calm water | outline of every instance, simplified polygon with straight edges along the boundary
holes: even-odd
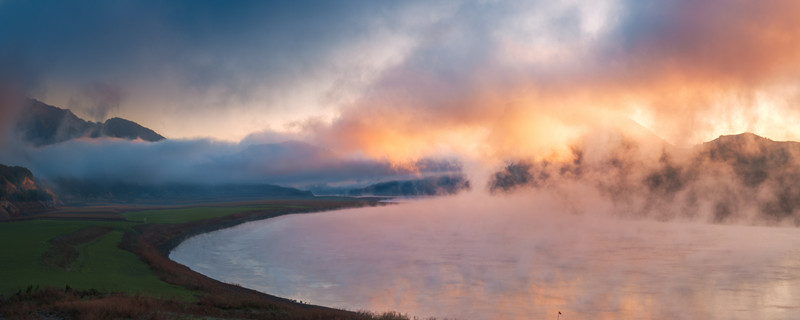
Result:
[[[281,296],[317,304],[354,310],[397,311],[421,317],[472,319],[555,319],[560,310],[562,319],[800,319],[800,229],[788,228],[708,225],[699,223],[619,220],[592,213],[572,214],[547,200],[533,197],[491,197],[472,194],[450,198],[427,200],[376,208],[366,208],[290,216],[254,222],[188,239],[171,253],[171,258],[213,278]]]

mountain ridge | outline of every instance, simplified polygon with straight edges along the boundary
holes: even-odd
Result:
[[[26,143],[39,147],[58,143],[79,138],[98,138],[107,137],[131,140],[139,139],[150,142],[162,141],[166,138],[152,130],[129,120],[115,117],[102,122],[87,121],[77,116],[69,110],[53,106],[34,99],[29,99],[21,111],[16,124],[16,131]]]

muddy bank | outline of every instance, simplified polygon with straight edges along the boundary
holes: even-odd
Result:
[[[168,258],[169,252],[183,241],[195,235],[231,227],[246,222],[271,218],[289,214],[300,214],[367,206],[385,205],[377,198],[337,198],[314,200],[277,200],[266,203],[275,207],[244,212],[222,217],[180,224],[146,224],[135,228],[137,232],[126,234],[120,246],[138,255],[141,259],[152,267],[155,272],[163,281],[196,291],[201,303],[224,309],[229,308],[251,308],[247,306],[257,306],[249,316],[260,318],[303,319],[325,318],[340,319],[371,319],[371,315],[306,304],[234,285],[221,282],[198,273]],[[256,309],[271,310],[266,315]]]

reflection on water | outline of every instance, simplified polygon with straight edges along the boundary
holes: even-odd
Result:
[[[351,310],[398,311],[422,317],[473,319],[555,319],[559,310],[563,319],[779,319],[800,318],[800,229],[790,228],[723,226],[692,223],[616,220],[596,214],[565,214],[543,199],[477,196],[471,195],[379,207],[290,216],[254,222],[192,238],[175,249],[169,257],[213,278],[285,297]]]

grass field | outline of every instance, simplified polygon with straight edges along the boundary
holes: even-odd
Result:
[[[0,243],[4,244],[0,254],[0,295],[8,295],[31,286],[50,286],[60,288],[67,286],[78,289],[97,289],[103,291],[137,292],[149,295],[192,298],[191,292],[178,286],[170,285],[158,279],[148,266],[132,253],[118,247],[124,231],[132,232],[131,227],[136,224],[129,222],[32,220],[26,221],[0,223]],[[91,226],[100,226],[114,230],[77,248],[80,254],[77,261],[68,270],[45,265],[42,261],[42,256],[50,247],[50,239],[79,230]]]
[[[248,206],[246,207],[201,207],[155,210],[149,210],[130,212],[124,214],[125,218],[130,221],[162,224],[165,223],[182,223],[213,218],[220,217],[243,212],[261,209],[269,208],[269,206]]]
[[[164,224],[169,223],[183,223],[225,216],[238,213],[276,207],[269,205],[221,207],[199,207],[136,211],[122,214],[128,221],[64,220],[36,220],[0,223],[0,243],[6,244],[0,252],[0,295],[8,295],[31,286],[48,286],[60,288],[67,286],[77,289],[86,289],[93,288],[103,291],[137,293],[159,296],[172,296],[191,299],[193,294],[189,290],[163,282],[152,272],[148,266],[132,253],[118,247],[124,232],[135,232],[131,227],[144,223]],[[43,257],[52,245],[51,240],[91,226],[113,229],[113,231],[89,242],[77,246],[78,258],[69,268],[59,268],[49,265],[43,261]]]
[[[255,220],[295,213],[305,213],[378,204],[376,199],[325,198],[312,200],[306,199],[271,200],[259,203],[228,203],[229,207],[209,205],[201,207],[148,210],[122,213],[132,208],[118,207],[71,208],[32,220],[0,222],[0,311],[0,319],[53,317],[58,318],[103,319],[191,319],[195,318],[216,319],[228,318],[243,319],[306,319],[408,320],[408,317],[394,313],[374,314],[366,312],[352,312],[304,304],[217,281],[197,273],[169,259],[163,252],[187,235]]]

